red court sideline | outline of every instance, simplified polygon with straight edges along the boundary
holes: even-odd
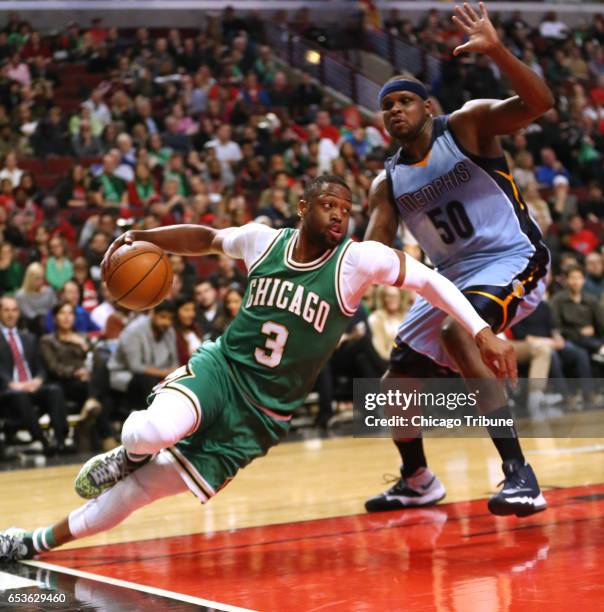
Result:
[[[521,611],[542,610],[597,609],[604,597],[604,571],[600,552],[604,539],[604,484],[548,491],[549,510],[528,519],[498,518],[489,514],[484,500],[446,504],[434,508],[308,521],[237,530],[58,551],[41,559],[69,568],[143,584],[231,605],[260,610],[450,610],[462,612],[492,610]]]

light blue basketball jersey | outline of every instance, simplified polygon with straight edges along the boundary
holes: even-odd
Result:
[[[432,147],[425,159],[418,163],[409,164],[402,160],[401,149],[385,163],[391,196],[403,221],[437,269],[450,278],[503,257],[526,258],[528,268],[545,270],[549,262],[549,254],[542,242],[540,230],[531,218],[504,158],[482,158],[466,152],[457,141],[448,124],[448,116],[434,118]]]

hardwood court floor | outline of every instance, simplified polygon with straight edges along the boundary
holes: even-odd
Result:
[[[445,610],[466,611],[562,609],[581,604],[585,610],[597,609],[604,594],[604,569],[599,552],[604,541],[604,445],[604,439],[525,439],[527,458],[535,468],[551,508],[529,519],[497,518],[488,514],[484,500],[501,478],[499,461],[488,439],[427,439],[429,461],[448,489],[447,504],[433,508],[366,516],[363,510],[363,498],[383,488],[382,473],[396,471],[397,453],[388,440],[338,438],[284,444],[242,471],[234,481],[204,508],[189,493],[145,507],[111,532],[78,542],[41,558],[43,562],[247,608],[262,610]],[[0,473],[0,514],[3,524],[31,528],[57,520],[80,502],[71,487],[77,466]]]

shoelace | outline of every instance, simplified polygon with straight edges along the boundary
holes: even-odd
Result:
[[[99,464],[92,469],[90,473],[90,478],[97,487],[111,482],[116,482],[125,476],[125,459],[119,453],[114,455],[110,455],[102,460]]]
[[[526,484],[526,480],[520,476],[519,471],[516,471],[511,474],[498,483],[497,487],[508,484],[512,487],[517,488],[522,488]]]
[[[397,475],[390,473],[386,473],[382,475],[384,484],[392,484],[392,486],[388,489],[387,493],[391,493],[396,491],[405,487],[406,484],[404,479],[401,477],[400,473]]]
[[[384,474],[383,475],[383,482],[384,484],[388,484],[396,482],[400,480],[402,475],[398,474],[386,473]]]

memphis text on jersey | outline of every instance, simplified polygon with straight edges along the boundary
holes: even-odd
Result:
[[[324,300],[315,292],[306,290],[304,286],[289,281],[273,277],[252,278],[248,287],[248,296],[245,306],[248,310],[254,307],[272,307],[292,313],[312,325],[317,332],[321,333],[325,326],[330,310],[330,304]]]
[[[398,204],[408,212],[413,213],[425,206],[438,199],[443,193],[454,190],[461,184],[469,181],[471,177],[469,170],[464,162],[457,162],[453,169],[413,192],[405,193],[397,198]]]

